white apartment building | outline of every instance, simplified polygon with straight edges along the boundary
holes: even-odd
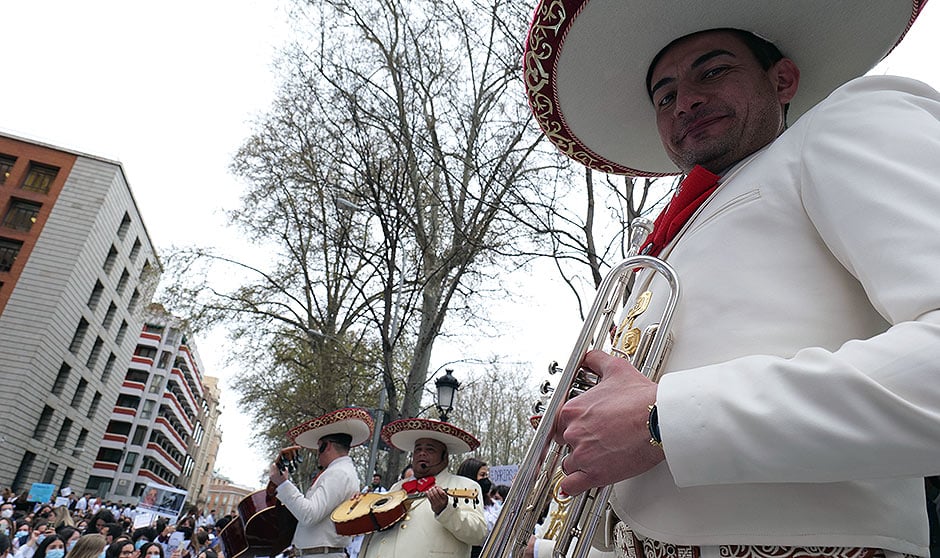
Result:
[[[0,133],[0,359],[0,484],[23,493],[36,481],[81,491],[94,473],[99,443],[103,440],[114,402],[125,396],[124,374],[131,362],[143,320],[140,310],[150,301],[162,269],[120,163]]]

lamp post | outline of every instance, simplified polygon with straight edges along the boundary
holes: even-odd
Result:
[[[444,423],[448,421],[448,413],[453,409],[456,395],[461,383],[452,375],[453,369],[445,369],[445,375],[438,378],[435,383],[437,394],[437,407],[441,419]]]

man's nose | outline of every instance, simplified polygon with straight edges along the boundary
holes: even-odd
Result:
[[[682,115],[693,111],[706,102],[706,97],[703,90],[694,84],[686,83],[679,86],[676,91],[675,111],[677,115]]]

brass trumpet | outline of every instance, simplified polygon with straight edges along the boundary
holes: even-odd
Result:
[[[648,378],[657,381],[670,346],[669,327],[680,296],[678,277],[674,269],[663,260],[645,255],[638,255],[639,249],[653,228],[651,222],[643,217],[631,221],[631,241],[627,259],[613,268],[603,280],[571,354],[539,424],[532,442],[514,480],[499,517],[482,550],[481,558],[521,558],[538,520],[548,504],[561,470],[560,463],[570,449],[550,439],[550,432],[559,412],[567,400],[595,386],[598,382],[597,375],[581,368],[582,359],[589,350],[604,350],[627,359]],[[583,558],[587,555],[595,530],[605,510],[612,486],[591,489],[568,502],[564,525],[555,539],[554,557],[559,558],[567,556],[573,542],[577,540],[573,556]],[[613,336],[615,314],[625,307],[631,281],[638,269],[649,269],[665,278],[670,288],[669,297],[658,322],[641,333],[633,325],[635,319],[646,310],[652,295],[647,291],[637,297],[635,305],[628,311]]]

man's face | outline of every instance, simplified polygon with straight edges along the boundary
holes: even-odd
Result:
[[[771,142],[784,130],[783,106],[795,95],[800,71],[789,59],[782,59],[765,71],[741,38],[729,31],[709,31],[681,39],[666,50],[651,73],[650,87],[660,137],[668,156],[685,173],[698,164],[715,173],[722,171]]]
[[[442,471],[447,466],[447,462],[444,458],[445,447],[443,443],[427,438],[421,438],[416,441],[412,458],[412,464],[416,478],[424,478],[429,476],[433,476]]]

